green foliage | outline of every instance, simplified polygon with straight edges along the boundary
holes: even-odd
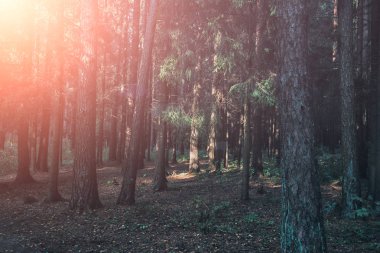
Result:
[[[249,223],[256,223],[259,219],[258,215],[256,213],[252,212],[243,217],[244,222]]]
[[[362,208],[355,210],[355,217],[360,218],[366,218],[370,216],[370,211],[366,208]]]
[[[328,202],[324,204],[323,211],[325,215],[329,215],[334,213],[335,212],[340,210],[338,203],[335,201],[328,201]]]
[[[279,184],[281,181],[281,170],[277,165],[276,157],[264,157],[263,165],[264,169],[263,171],[265,176],[269,178],[271,178],[274,183]]]
[[[326,148],[322,147],[317,151],[317,166],[319,171],[320,177],[322,182],[331,182],[329,181],[340,179],[340,178],[342,174],[342,158],[340,153],[339,152],[334,154],[330,152],[326,149]]]
[[[236,230],[232,227],[228,225],[219,223],[221,219],[230,215],[231,203],[227,201],[223,201],[215,205],[209,206],[205,201],[205,200],[199,197],[195,197],[193,201],[194,209],[196,210],[195,217],[197,221],[197,226],[201,232],[205,234],[213,232],[230,233],[234,233]]]
[[[178,128],[183,128],[190,127],[191,125],[191,116],[186,113],[181,107],[169,106],[163,113],[164,120],[177,127]]]
[[[160,67],[159,78],[164,81],[166,81],[170,83],[174,83],[175,79],[176,81],[178,77],[178,72],[176,71],[177,65],[177,59],[174,57],[170,56],[165,59]]]
[[[276,103],[274,91],[274,84],[275,76],[273,73],[269,78],[261,80],[260,82],[256,82],[255,88],[252,94],[251,94],[254,99],[256,103],[268,106],[275,106]]]
[[[255,102],[262,105],[267,106],[275,106],[276,103],[274,91],[274,84],[275,76],[273,73],[269,78],[261,80],[260,82],[255,82],[255,77],[251,77],[246,80],[246,81],[232,85],[229,91],[230,94],[241,94],[239,95],[245,94],[247,87],[251,89],[253,88],[251,95]]]

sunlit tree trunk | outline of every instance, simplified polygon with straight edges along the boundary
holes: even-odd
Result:
[[[278,59],[280,70],[279,75],[278,106],[281,117],[281,167],[283,171],[282,184],[282,214],[281,237],[281,251],[285,253],[304,252],[322,253],[327,252],[321,204],[321,196],[318,175],[314,161],[314,134],[309,97],[307,62],[308,54],[308,40],[307,36],[308,30],[308,10],[306,2],[302,0],[283,0],[278,2],[279,46],[280,54]]]
[[[76,137],[74,155],[74,165],[73,169],[74,173],[73,181],[72,194],[70,202],[70,208],[81,212],[87,209],[94,209],[102,206],[99,199],[98,192],[98,188],[96,170],[96,70],[97,66],[96,61],[96,54],[97,36],[96,32],[97,16],[97,0],[84,0],[80,2],[80,31],[81,61],[79,70],[80,76],[78,86],[77,109],[76,107],[77,114]]]
[[[53,102],[53,124],[52,147],[51,165],[49,169],[49,182],[48,201],[60,201],[62,198],[58,190],[58,175],[59,175],[61,147],[63,127],[64,105],[64,67],[64,62],[63,47],[62,45],[64,37],[64,4],[63,0],[59,0],[55,5],[54,12],[57,16],[56,22],[50,21],[55,29],[55,32],[50,36],[54,36],[53,44],[55,45],[56,53],[56,57],[54,60],[54,66],[58,74],[56,79],[53,78],[52,82],[55,84],[53,88],[54,93]]]
[[[17,145],[18,151],[18,168],[16,177],[15,182],[19,184],[29,183],[34,181],[31,175],[29,170],[30,162],[28,143],[29,137],[29,120],[27,115],[21,113],[18,125],[18,132],[17,130],[18,141]],[[26,110],[25,106],[24,104],[22,110]]]
[[[6,134],[4,130],[0,129],[0,150],[4,150],[5,146]],[[1,129],[1,125],[0,127]]]
[[[105,100],[106,80],[107,56],[106,47],[107,46],[104,46],[103,63],[103,69],[101,85],[101,96],[99,108],[99,115],[98,119],[99,123],[98,133],[97,140],[97,165],[102,167],[103,163],[103,159],[104,139],[104,130],[105,110]]]
[[[353,56],[352,52],[353,48],[353,19],[353,4],[351,0],[340,0],[338,12],[339,20],[339,25],[338,23],[340,42],[339,47],[340,79],[341,101],[341,121],[343,161],[344,170],[343,177],[343,187],[342,191],[343,199],[342,215],[346,217],[354,217],[354,212],[358,207],[356,198],[360,196],[359,174],[358,170],[356,142],[356,135],[354,97],[354,75]]]
[[[135,110],[133,118],[131,141],[128,148],[128,155],[126,165],[123,169],[123,181],[121,190],[117,202],[120,204],[124,204],[131,205],[135,203],[136,178],[142,153],[141,150],[141,142],[144,132],[144,124],[145,100],[147,92],[149,73],[149,67],[151,63],[151,57],[153,45],[153,40],[156,23],[156,16],[158,0],[150,0],[149,12],[147,20],[147,25],[144,40],[144,44],[139,68]]]
[[[109,155],[108,160],[111,161],[116,161],[117,159],[117,150],[118,130],[117,132],[118,126],[119,113],[120,95],[120,71],[121,65],[120,61],[121,57],[118,57],[117,68],[115,75],[116,75],[115,79],[115,83],[112,89],[112,106],[110,119],[111,123],[110,132],[109,151]]]
[[[37,165],[37,170],[40,171],[47,172],[48,170],[48,151],[49,147],[50,131],[50,127],[51,105],[51,99],[49,96],[48,92],[46,92],[46,96],[45,100],[43,104],[42,113],[42,118],[40,135],[40,139],[38,152]],[[51,63],[48,63],[50,68]]]
[[[193,93],[192,114],[191,128],[190,139],[190,155],[189,168],[189,172],[193,173],[197,173],[200,171],[199,156],[199,146],[198,148],[199,142],[199,105],[200,93],[201,87],[200,89],[200,85],[197,80],[193,87]]]

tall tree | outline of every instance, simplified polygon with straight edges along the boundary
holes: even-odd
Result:
[[[251,115],[249,96],[250,87],[247,87],[251,84],[247,84],[247,86],[245,89],[244,100],[243,133],[244,138],[243,141],[243,152],[242,156],[243,160],[242,186],[241,187],[241,200],[249,200],[249,189],[250,167],[250,155],[251,147],[250,118],[250,113]]]
[[[52,145],[52,150],[51,165],[49,169],[49,183],[48,200],[53,202],[63,200],[58,190],[58,179],[60,164],[60,160],[62,137],[63,127],[64,105],[64,72],[63,74],[64,66],[63,44],[64,36],[64,4],[63,0],[60,0],[56,3],[54,3],[53,12],[57,17],[54,23],[54,31],[51,35],[55,37],[53,42],[55,46],[56,55],[55,59],[54,70],[57,74],[53,76],[52,81],[55,87],[53,88],[54,108]]]
[[[281,167],[283,171],[282,182],[282,215],[281,238],[281,252],[313,252],[317,253],[327,252],[323,219],[321,208],[321,196],[318,175],[314,161],[314,154],[313,150],[314,138],[312,119],[308,98],[309,93],[307,64],[308,50],[308,10],[306,1],[300,0],[284,0],[278,2],[279,46],[280,53],[279,58],[279,80],[278,105],[280,112],[282,145],[281,152]]]
[[[370,141],[368,158],[369,172],[369,194],[374,201],[380,201],[380,136],[379,132],[380,126],[380,103],[379,99],[380,89],[380,33],[379,29],[376,29],[380,23],[380,1],[372,1],[371,7],[372,9],[371,14],[371,61],[370,84],[370,92],[368,101],[369,133],[369,141]]]
[[[340,86],[341,94],[341,126],[343,158],[344,173],[343,176],[343,187],[342,191],[343,199],[342,215],[346,217],[352,217],[355,211],[358,207],[357,199],[360,195],[359,173],[357,160],[356,137],[356,131],[354,99],[355,89],[354,91],[353,56],[352,52],[353,48],[353,2],[350,0],[340,0],[339,4],[338,13],[339,21],[338,19],[339,41]]]
[[[30,163],[29,140],[29,128],[30,122],[29,115],[29,111],[31,104],[31,100],[23,98],[20,104],[19,116],[17,128],[17,135],[18,141],[17,145],[18,155],[18,168],[16,177],[15,182],[20,184],[33,182],[34,180],[30,172]],[[27,35],[27,47],[25,47],[25,52],[23,70],[24,75],[22,81],[25,89],[29,88],[32,82],[30,81],[32,74],[33,62],[32,58],[33,52],[32,48],[32,43],[34,35],[34,30],[29,28]],[[35,17],[33,11],[33,2],[29,1],[26,5],[28,12],[28,17],[27,22],[33,21]],[[28,27],[28,24],[24,23],[25,27]]]
[[[269,2],[266,0],[256,0],[256,9],[257,17],[255,35],[255,54],[253,62],[254,71],[255,75],[255,81],[258,83],[262,81],[265,77],[264,70],[264,57],[265,51],[264,36],[266,28],[267,19],[269,12]],[[254,124],[253,139],[253,149],[252,164],[255,170],[256,175],[260,177],[263,175],[263,157],[262,153],[263,147],[263,121],[264,107],[259,103],[255,104],[253,119]]]
[[[97,208],[102,206],[98,194],[98,190],[96,170],[96,65],[96,55],[97,35],[96,31],[97,23],[97,0],[84,0],[80,2],[80,33],[81,59],[79,71],[80,81],[79,79],[77,91],[78,92],[76,114],[76,135],[74,155],[74,175],[71,199],[69,208],[81,211]]]
[[[155,164],[155,172],[154,185],[153,187],[154,191],[163,191],[167,189],[166,169],[166,165],[165,161],[166,157],[166,153],[165,153],[167,146],[167,124],[165,121],[163,113],[167,107],[168,101],[168,89],[166,81],[161,80],[157,82],[158,86],[158,91],[157,89],[158,96],[159,106],[158,110],[160,115],[158,116],[157,129],[157,152]]]
[[[199,111],[200,89],[201,91],[200,85],[198,79],[194,84],[193,88],[193,92],[192,113],[191,127],[190,140],[190,152],[189,171],[193,173],[198,172],[200,171],[199,156]]]
[[[138,76],[138,82],[136,94],[136,101],[133,119],[131,140],[128,149],[128,155],[126,165],[123,169],[123,181],[122,186],[117,203],[131,205],[135,203],[135,195],[137,171],[139,168],[140,161],[143,154],[141,151],[141,141],[143,138],[145,107],[145,99],[147,92],[149,73],[149,69],[151,62],[151,56],[153,45],[153,39],[156,26],[156,17],[158,0],[150,0],[149,9],[143,47],[142,56],[140,62]]]

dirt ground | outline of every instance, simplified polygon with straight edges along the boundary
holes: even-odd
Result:
[[[35,174],[36,183],[24,186],[17,186],[11,183],[14,175],[0,178],[0,252],[279,252],[280,200],[280,186],[275,184],[268,179],[264,179],[260,182],[251,182],[251,201],[242,203],[239,199],[240,172],[230,172],[220,175],[208,174],[204,172],[198,175],[190,175],[186,173],[186,164],[171,167],[168,172],[169,190],[165,192],[152,193],[153,166],[148,164],[144,170],[139,171],[136,205],[132,207],[119,206],[115,204],[121,181],[121,169],[117,167],[105,167],[98,170],[99,193],[105,208],[79,215],[69,210],[67,201],[50,205],[43,201],[47,190],[47,174]],[[329,252],[380,252],[380,219],[347,221],[339,219],[334,213],[326,216],[326,226]],[[67,168],[60,173],[60,190],[64,197],[70,199],[72,170]],[[330,186],[323,186],[324,203],[328,203],[339,198],[339,190]],[[36,198],[37,202],[24,204],[26,196]],[[264,185],[264,193],[257,192]]]

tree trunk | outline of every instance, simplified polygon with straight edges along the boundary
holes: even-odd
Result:
[[[371,34],[371,62],[370,85],[370,89],[377,92],[371,92],[369,96],[368,106],[369,128],[369,153],[368,157],[369,171],[369,194],[374,201],[380,201],[380,136],[379,132],[380,126],[380,103],[379,99],[380,89],[380,34],[379,29],[372,29]],[[377,27],[380,23],[380,1],[372,1],[372,14],[371,27]]]
[[[193,87],[193,93],[192,114],[191,126],[190,143],[190,151],[189,172],[192,173],[196,173],[200,172],[199,157],[199,146],[198,148],[199,142],[199,106],[200,92],[201,88],[199,83],[197,82],[196,82]]]
[[[308,28],[307,3],[302,0],[283,0],[278,3],[280,50],[279,61],[280,70],[279,77],[278,107],[281,115],[281,138],[282,142],[281,155],[281,167],[283,171],[282,186],[282,215],[281,238],[281,252],[307,252],[322,253],[327,251],[321,204],[321,196],[318,175],[314,161],[314,134],[310,106],[308,84],[307,60],[308,56],[308,40],[307,36]]]
[[[208,140],[208,147],[207,149],[209,161],[209,166],[210,170],[214,171],[216,170],[215,163],[215,141],[216,121],[216,103],[214,102],[213,101],[212,105],[210,117],[210,124]],[[213,84],[212,91],[212,99],[216,99],[215,98],[216,89]],[[182,147],[181,149],[181,154],[182,152]],[[181,146],[183,143],[182,141]]]
[[[87,209],[92,209],[101,207],[102,205],[99,199],[96,170],[96,72],[97,68],[96,59],[96,52],[97,38],[96,34],[97,14],[97,0],[83,0],[80,4],[80,33],[81,51],[80,79],[78,84],[77,113],[76,137],[74,155],[74,165],[73,169],[74,173],[72,194],[70,202],[70,208],[81,212]]]
[[[23,113],[25,115],[20,115],[20,117],[18,127],[18,145],[17,143],[18,151],[18,168],[16,177],[15,182],[18,184],[24,184],[34,182],[34,180],[31,175],[30,172],[29,168],[30,162],[28,143],[29,139],[29,120],[27,116]],[[26,110],[25,105],[24,105],[22,109],[22,110]]]
[[[0,150],[4,150],[5,146],[6,134],[4,130],[0,130]]]
[[[135,109],[133,119],[131,139],[128,150],[128,156],[126,165],[123,169],[123,181],[122,186],[117,203],[131,205],[135,203],[135,194],[137,170],[140,169],[138,166],[141,159],[141,140],[143,136],[144,124],[143,126],[144,121],[145,99],[147,92],[149,73],[149,66],[151,63],[151,57],[153,45],[153,39],[156,23],[156,16],[158,0],[151,0],[150,5],[146,31],[144,38],[144,45],[139,70]]]
[[[249,200],[249,189],[250,167],[250,158],[251,144],[250,121],[250,116],[251,112],[250,110],[249,91],[248,93],[249,89],[247,86],[246,90],[244,105],[244,115],[243,126],[244,124],[243,130],[244,134],[243,147],[243,156],[242,154],[243,162],[242,181],[241,192],[241,200]]]
[[[52,36],[56,33],[55,38],[54,45],[56,45],[56,50],[55,67],[58,68],[54,70],[59,72],[56,80],[52,80],[56,87],[55,87],[53,108],[54,116],[53,121],[53,125],[52,148],[51,166],[49,170],[49,182],[48,201],[54,202],[63,200],[58,190],[58,178],[60,165],[61,147],[63,127],[64,107],[64,80],[63,76],[64,66],[64,61],[63,50],[62,46],[64,34],[64,21],[63,17],[64,13],[64,4],[63,0],[60,0],[56,5],[55,13],[59,16],[56,21],[49,21],[54,23],[55,31]]]
[[[352,30],[353,20],[353,3],[349,0],[340,0],[338,13],[339,19],[339,25],[338,23],[340,42],[339,50],[340,64],[340,78],[341,100],[341,115],[343,163],[344,168],[342,193],[343,201],[342,216],[347,217],[354,217],[354,211],[358,208],[358,204],[356,198],[360,196],[360,191],[358,167],[357,161],[355,113],[354,106],[354,96],[355,92],[354,87],[353,62],[353,57],[352,53],[353,47],[353,34]]]
[[[255,71],[256,82],[261,82],[266,76],[263,69],[264,64],[264,58],[265,50],[264,39],[268,14],[269,16],[269,5],[267,0],[257,0],[256,5],[257,21],[255,33],[255,55],[253,64]],[[263,161],[262,163],[263,137],[264,133],[262,125],[263,125],[263,105],[257,103],[254,112],[254,126],[253,149],[253,161],[252,161],[256,176],[261,177],[263,174]]]
[[[263,130],[262,126],[263,122],[263,110],[262,105],[256,105],[256,107],[254,110],[253,120],[254,124],[253,148],[252,165],[255,170],[255,176],[260,177],[264,176],[263,175],[263,161],[262,157],[263,141]]]
[[[103,63],[102,84],[100,105],[99,116],[98,121],[99,119],[99,124],[97,140],[97,165],[102,167],[103,163],[103,159],[104,139],[104,130],[105,110],[105,100],[106,80],[107,56],[107,50],[105,46],[104,48]]]
[[[117,159],[117,147],[118,133],[117,129],[118,127],[119,109],[120,95],[119,90],[120,70],[121,66],[119,61],[116,73],[116,81],[112,91],[113,95],[112,97],[113,99],[112,103],[111,118],[110,140],[109,145],[109,156],[108,160],[111,161],[116,161]]]
[[[51,108],[51,103],[50,98],[46,98],[46,100],[43,106],[42,119],[42,123],[40,135],[39,149],[38,152],[37,165],[36,169],[39,171],[47,172],[48,170],[48,151],[49,147],[50,127]]]
[[[159,95],[158,93],[159,99],[159,112],[162,114],[158,117],[157,132],[157,148],[158,146],[156,157],[156,163],[154,183],[153,187],[154,191],[164,191],[167,189],[166,168],[166,161],[165,163],[166,158],[167,138],[167,124],[164,120],[162,113],[166,109],[168,101],[168,91],[167,84],[163,81],[158,81],[160,87],[158,89]]]

